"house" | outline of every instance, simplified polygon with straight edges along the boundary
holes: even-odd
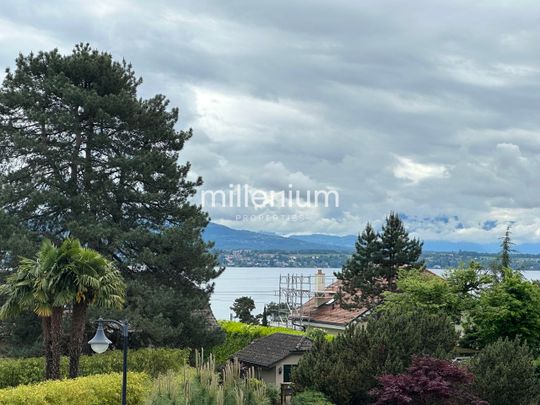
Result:
[[[365,315],[369,312],[369,308],[351,309],[342,308],[338,301],[336,301],[335,296],[343,283],[339,280],[334,282],[326,287],[325,282],[325,274],[319,269],[315,276],[315,291],[314,296],[292,313],[289,318],[296,326],[300,326],[306,330],[313,328],[321,329],[328,334],[336,335],[344,331],[349,324],[357,322]],[[345,301],[348,296],[344,296]]]
[[[289,318],[296,327],[300,327],[307,331],[312,328],[322,329],[325,333],[329,334],[336,335],[344,331],[348,325],[360,322],[369,314],[370,310],[366,307],[360,308],[344,309],[335,298],[336,294],[342,285],[342,281],[338,280],[326,286],[325,275],[323,271],[319,269],[315,275],[315,289],[314,296],[301,306],[292,312]],[[440,277],[435,273],[431,272],[430,270],[424,269],[423,271],[436,277]],[[346,302],[350,299],[350,295],[344,294],[342,299]]]
[[[282,333],[276,333],[271,335],[257,339],[247,346],[233,355],[232,359],[236,358],[244,368],[253,367],[255,370],[256,376],[267,383],[278,385],[291,382],[292,370],[298,363],[303,354],[312,349],[312,341],[304,336],[294,335]]]

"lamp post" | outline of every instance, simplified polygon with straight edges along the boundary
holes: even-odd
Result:
[[[128,327],[129,325],[127,320],[119,321],[99,318],[97,321],[98,325],[95,336],[88,342],[90,344],[93,351],[99,354],[104,353],[112,342],[106,337],[104,329],[104,323],[110,323],[118,325],[120,327],[123,340],[123,370],[122,393],[122,405],[126,405],[127,383],[127,364],[128,342]]]

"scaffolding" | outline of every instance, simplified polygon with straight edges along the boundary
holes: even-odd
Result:
[[[313,276],[300,274],[288,274],[286,275],[280,275],[279,288],[278,294],[279,298],[278,303],[278,325],[294,329],[303,329],[303,317],[301,313],[303,305],[312,297],[313,293],[311,280]],[[290,318],[290,314],[295,314],[295,318],[300,320],[293,323]]]

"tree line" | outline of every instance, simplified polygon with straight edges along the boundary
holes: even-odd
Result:
[[[322,338],[316,339],[314,349],[304,356],[293,376],[298,389],[320,391],[337,404],[420,404],[429,403],[452,404],[529,404],[538,402],[540,392],[536,366],[540,341],[540,288],[538,283],[526,280],[519,271],[512,269],[512,241],[509,227],[502,239],[499,260],[488,269],[474,262],[447,270],[442,278],[426,270],[420,260],[422,242],[409,236],[397,214],[391,212],[379,234],[369,223],[359,236],[355,253],[336,275],[343,285],[337,298],[347,307],[367,307],[369,313],[331,342]],[[459,358],[463,363],[450,361]]]
[[[213,289],[212,281],[224,270],[200,235],[209,221],[208,214],[190,200],[202,184],[202,178],[190,178],[190,162],[183,162],[181,151],[194,133],[190,130],[177,130],[179,109],[171,107],[166,97],[159,94],[144,100],[138,95],[142,80],[127,62],[114,60],[111,54],[94,49],[87,44],[78,44],[69,55],[53,50],[18,56],[13,70],[8,68],[0,88],[0,249],[1,282],[6,283],[1,304],[17,301],[9,291],[18,276],[32,284],[32,272],[10,276],[17,269],[34,267],[43,273],[41,255],[54,254],[55,249],[63,250],[67,239],[99,254],[108,268],[117,268],[126,283],[123,308],[97,309],[85,305],[93,300],[65,296],[46,309],[37,311],[39,317],[27,312],[11,316],[0,324],[1,350],[4,355],[28,355],[40,353],[40,318],[48,320],[41,337],[56,347],[56,338],[65,339],[59,326],[70,313],[73,331],[84,331],[82,324],[101,315],[129,319],[134,331],[130,340],[131,346],[190,346],[211,345],[223,337],[210,327],[202,314],[209,309],[208,299]],[[51,241],[36,259],[20,259],[33,257],[45,239]],[[84,338],[71,332],[72,339],[79,341]],[[61,280],[51,281],[59,289]]]

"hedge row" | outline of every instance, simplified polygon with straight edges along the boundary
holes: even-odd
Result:
[[[314,391],[304,391],[293,396],[291,403],[291,405],[333,405],[322,393]]]
[[[153,377],[170,370],[179,371],[188,360],[190,350],[184,349],[141,349],[128,352],[128,367],[130,371],[143,372]],[[31,384],[44,380],[44,358],[13,359],[0,359],[0,388],[11,387],[23,384]],[[115,350],[103,354],[88,356],[81,356],[79,376],[121,372],[123,362],[121,350]],[[63,356],[61,364],[62,377],[67,377],[68,359]]]
[[[121,401],[121,373],[108,374],[91,376],[68,380],[49,381],[31,385],[22,385],[18,387],[4,389],[0,389],[0,405],[118,405]],[[132,405],[144,405],[151,387],[149,377],[143,373],[128,373],[127,404]]]
[[[220,325],[226,334],[226,338],[224,343],[213,348],[210,352],[215,356],[216,364],[223,364],[235,353],[245,347],[253,341],[258,338],[276,333],[285,333],[299,335],[304,334],[301,332],[281,327],[267,327],[259,325],[253,325],[230,321],[219,321]]]

